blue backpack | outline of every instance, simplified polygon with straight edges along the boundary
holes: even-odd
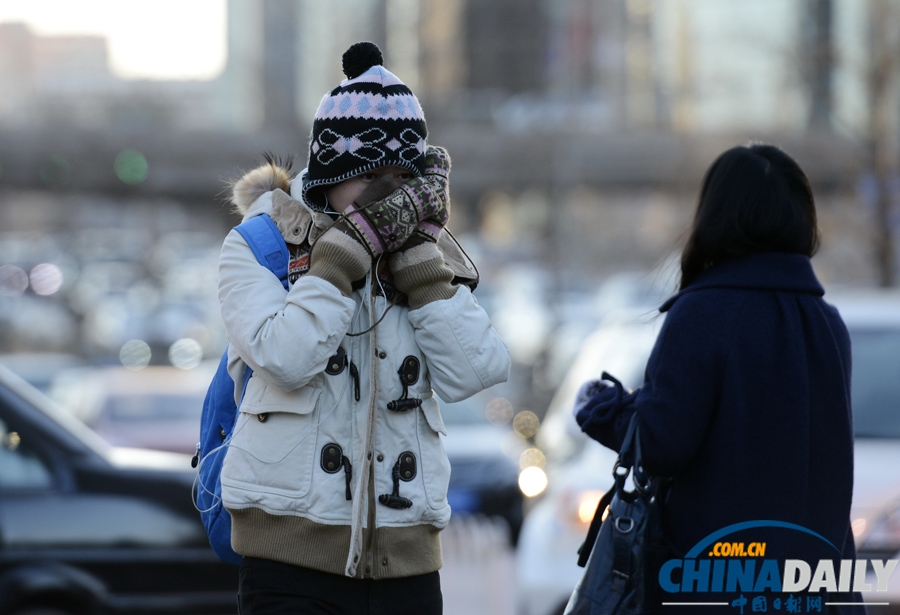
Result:
[[[225,350],[207,392],[201,415],[200,438],[192,464],[195,468],[199,466],[195,496],[195,503],[206,529],[212,549],[221,560],[238,566],[242,558],[231,549],[231,518],[222,504],[220,475],[225,455],[237,417],[238,409],[234,399],[234,382],[227,370],[228,352]],[[289,253],[285,242],[278,228],[267,214],[261,214],[234,227],[245,239],[259,262],[277,276],[284,287],[288,289],[288,273]],[[242,397],[252,371],[248,366],[245,370],[242,388]]]

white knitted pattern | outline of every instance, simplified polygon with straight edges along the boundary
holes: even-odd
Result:
[[[424,120],[424,114],[418,101],[414,95],[409,94],[382,96],[384,95],[362,92],[342,92],[334,96],[328,94],[322,100],[316,114],[315,118],[319,120],[324,119],[358,118],[371,119],[401,119]]]
[[[371,128],[355,135],[342,135],[329,128],[325,128],[311,144],[310,151],[320,163],[327,165],[346,152],[360,159],[373,163],[383,160],[389,156],[410,161],[425,152],[426,141],[412,128],[405,129],[398,135],[402,142],[393,137],[384,144],[389,134],[378,128]]]
[[[350,84],[362,82],[379,83],[383,86],[401,85],[405,85],[398,77],[382,66],[377,65],[369,68],[365,72],[353,79],[346,79],[341,82],[340,87],[345,87]]]

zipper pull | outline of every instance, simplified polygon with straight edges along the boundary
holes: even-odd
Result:
[[[198,465],[200,460],[201,446],[201,442],[197,442],[195,453],[191,460],[191,467],[195,469]]]

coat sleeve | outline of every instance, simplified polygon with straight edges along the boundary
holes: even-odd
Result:
[[[336,350],[348,329],[355,303],[344,296],[330,283],[312,276],[303,276],[287,292],[273,273],[259,264],[245,240],[237,231],[232,230],[226,238],[220,255],[218,293],[226,334],[233,349],[251,368],[269,384],[285,392],[299,388],[324,369],[326,361]]]
[[[432,386],[437,394],[446,402],[460,401],[484,389],[507,380],[510,369],[510,357],[508,349],[494,329],[487,314],[477,302],[469,289],[461,285],[451,299],[434,301],[408,314],[414,329],[415,341],[423,353],[429,372]]]
[[[615,386],[600,387],[588,382],[575,406],[576,417],[583,431],[609,448],[619,449],[631,415],[637,411],[644,464],[650,473],[663,476],[674,476],[681,472],[698,452],[715,414],[720,394],[734,315],[723,316],[716,302],[700,299],[694,294],[688,294],[677,301],[668,314],[649,359],[644,384],[630,394],[617,396]]]

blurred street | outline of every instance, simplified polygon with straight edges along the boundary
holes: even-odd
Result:
[[[227,344],[217,294],[222,240],[240,220],[230,201],[231,182],[263,162],[266,151],[304,169],[312,119],[322,96],[342,80],[341,53],[357,40],[378,43],[386,65],[416,92],[427,117],[429,144],[445,146],[452,157],[450,230],[481,275],[474,295],[509,348],[513,364],[510,380],[464,402],[443,405],[453,518],[442,536],[444,605],[447,615],[557,615],[579,573],[575,552],[610,473],[609,450],[589,448],[570,415],[576,387],[609,366],[630,388],[641,384],[646,359],[662,320],[656,308],[678,287],[679,256],[689,231],[705,169],[726,148],[752,142],[774,143],[793,156],[808,174],[815,200],[822,246],[811,262],[827,296],[885,300],[874,321],[890,324],[900,257],[900,0],[190,0],[0,1],[0,363],[30,383],[95,436],[112,445],[165,451],[175,467],[195,451],[201,406],[212,371]],[[0,466],[0,494],[76,494],[80,478],[52,451],[43,459],[41,446],[18,448],[21,429],[0,413],[0,453],[21,453],[22,474],[7,484]],[[858,513],[861,538],[882,519],[885,553],[900,551],[900,517],[875,506]],[[894,454],[886,447],[861,460],[876,469]],[[1,383],[0,411],[12,407]],[[886,333],[882,356],[894,359]]]
[[[501,523],[488,519],[472,517],[452,518],[450,525],[442,534],[442,549],[444,565],[441,571],[441,581],[444,600],[444,614],[449,615],[515,615],[517,611],[517,600],[514,555],[507,538],[508,529]]]

